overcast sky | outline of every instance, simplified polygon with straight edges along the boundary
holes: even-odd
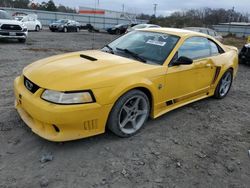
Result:
[[[205,7],[216,8],[222,8],[229,9],[234,6],[236,11],[245,13],[248,12],[250,13],[250,0],[133,0],[135,1],[127,0],[99,0],[99,8],[102,8],[111,10],[122,11],[122,4],[126,5],[125,6],[125,11],[136,13],[140,13],[153,14],[153,4],[158,4],[157,9],[157,15],[168,15],[173,12],[177,10],[182,10],[194,8],[201,8]],[[98,0],[53,0],[57,4],[62,4],[71,7],[77,8],[80,6],[95,7],[95,1],[98,2]],[[45,1],[47,0],[36,0],[39,2]]]

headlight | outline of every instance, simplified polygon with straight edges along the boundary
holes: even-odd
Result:
[[[95,101],[94,97],[91,91],[86,91],[68,92],[62,92],[50,90],[45,90],[42,95],[41,98],[47,101],[58,104],[80,104],[96,102]]]

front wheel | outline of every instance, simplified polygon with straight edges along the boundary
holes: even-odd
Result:
[[[64,27],[63,30],[64,33],[67,33],[68,32],[68,28],[66,27]]]
[[[21,43],[25,43],[26,41],[26,39],[19,39],[17,40]]]
[[[150,110],[150,105],[149,100],[146,94],[139,90],[132,90],[125,94],[121,97],[118,100],[115,104],[109,116],[108,123],[108,128],[114,133],[118,136],[123,137],[129,137],[139,132],[140,128],[141,129],[148,118]]]
[[[40,26],[37,25],[35,29],[35,31],[39,32],[40,30]]]
[[[219,82],[216,88],[214,96],[215,98],[220,99],[224,98],[228,93],[230,90],[232,84],[233,78],[233,71],[230,69],[226,71]]]

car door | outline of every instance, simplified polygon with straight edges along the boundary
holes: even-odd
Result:
[[[25,26],[26,26],[28,30],[32,30],[29,20],[30,19],[26,16],[27,17],[23,17],[22,21]]]
[[[70,31],[73,32],[75,28],[74,25],[74,21],[69,21],[68,23],[69,25],[68,26]]]
[[[175,55],[174,59],[172,61],[169,65],[168,71],[166,77],[166,101],[171,100],[178,100],[190,98],[199,95],[204,95],[208,92],[213,80],[215,72],[216,71],[214,67],[213,62],[210,57],[211,52],[209,42],[207,38],[201,37],[191,37],[184,42]],[[189,65],[174,65],[174,61],[180,57],[187,57],[193,60],[193,63]]]
[[[68,32],[71,32],[71,28],[72,30],[71,25],[71,21],[69,20],[67,20],[64,25],[66,28],[67,26]]]
[[[27,27],[27,29],[31,31],[31,30],[35,30],[35,19],[33,17],[29,16],[26,17],[26,22],[25,23]]]

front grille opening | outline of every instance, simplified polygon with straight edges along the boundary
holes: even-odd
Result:
[[[85,131],[89,131],[98,129],[98,123],[97,119],[93,119],[95,120],[89,120],[84,122],[83,124],[83,128]]]
[[[167,106],[173,105],[171,104],[174,104],[174,101],[172,100],[168,101],[166,103]]]
[[[5,24],[4,23],[1,27],[2,30],[11,30],[15,31],[13,30],[17,31],[21,31],[22,30],[21,26],[17,25]]]
[[[53,124],[54,125],[52,125],[56,132],[59,133],[60,131],[60,130],[57,126]]]

